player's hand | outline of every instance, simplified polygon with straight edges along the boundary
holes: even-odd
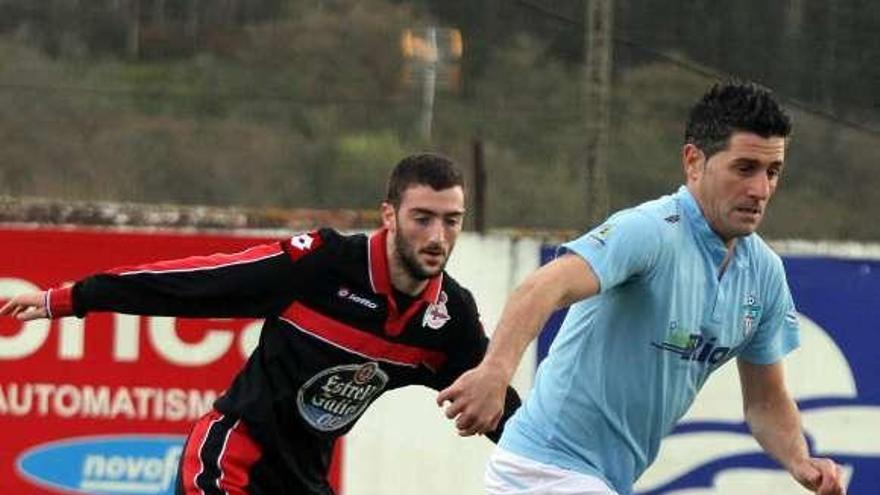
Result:
[[[38,292],[19,295],[14,297],[5,304],[0,310],[0,316],[11,316],[23,321],[28,321],[48,317],[48,312],[46,306],[46,291]]]
[[[438,406],[443,407],[446,402],[451,402],[446,406],[445,415],[450,419],[455,418],[455,424],[460,436],[469,436],[494,431],[497,427],[503,413],[507,384],[507,380],[502,372],[484,363],[464,373],[451,385],[439,393],[437,400]]]
[[[793,464],[790,470],[792,475],[798,482],[818,495],[844,495],[845,491],[843,485],[841,468],[832,460],[825,458],[808,458]]]

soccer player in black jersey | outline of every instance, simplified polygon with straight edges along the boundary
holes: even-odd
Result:
[[[463,178],[451,160],[435,154],[417,154],[401,160],[389,179],[386,199],[381,206],[382,228],[370,235],[343,235],[329,228],[302,233],[277,243],[257,246],[236,254],[215,254],[113,269],[78,281],[72,286],[16,296],[0,310],[0,314],[27,320],[110,311],[133,314],[193,317],[263,317],[265,322],[257,348],[227,390],[192,428],[182,455],[177,488],[178,494],[332,494],[326,478],[334,441],[349,430],[370,403],[386,390],[416,384],[443,390],[461,374],[479,363],[488,345],[472,295],[443,271],[462,226],[464,212]],[[510,388],[502,422],[519,404],[519,397]],[[487,436],[497,441],[502,426]]]

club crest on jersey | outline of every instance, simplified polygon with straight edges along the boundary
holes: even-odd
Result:
[[[746,296],[745,304],[743,306],[744,313],[742,323],[742,332],[745,337],[748,337],[754,330],[755,324],[760,315],[762,307],[752,293]]]
[[[356,420],[366,408],[384,389],[388,381],[388,376],[375,361],[361,364],[341,365],[324,370],[311,378],[299,390],[297,396],[297,406],[304,420],[317,430],[325,432],[339,430]]]
[[[368,362],[363,365],[355,372],[354,377],[354,382],[359,385],[363,385],[367,383],[380,371],[377,363],[373,362]]]
[[[424,314],[422,325],[424,327],[428,327],[435,330],[439,329],[445,325],[451,318],[446,307],[446,303],[448,299],[445,291],[441,291],[436,302],[429,305]]]

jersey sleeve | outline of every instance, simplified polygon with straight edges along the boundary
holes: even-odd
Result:
[[[584,258],[590,265],[600,282],[600,292],[606,291],[627,281],[632,277],[646,273],[655,264],[662,246],[660,232],[655,220],[646,214],[635,209],[628,209],[615,214],[604,223],[576,239],[560,246],[560,254],[571,252]]]
[[[237,253],[190,257],[156,262],[137,266],[118,267],[80,280],[71,287],[47,291],[47,307],[52,318],[74,314],[80,317],[91,311],[110,311],[129,314],[194,317],[264,317],[281,310],[293,297],[303,278],[308,276],[304,261],[320,250],[323,243],[322,233],[316,231],[300,234],[286,240],[256,246]]]
[[[753,336],[740,355],[746,361],[756,364],[771,364],[780,360],[787,354],[799,346],[799,325],[795,306],[787,282],[781,260],[776,257],[769,284],[771,288],[767,297],[768,304],[766,310],[762,310],[758,326]]]
[[[434,382],[429,386],[439,391],[449,386],[462,374],[480,364],[486,352],[489,340],[480,321],[479,314],[475,302],[469,292],[462,288],[462,294],[468,315],[466,322],[462,327],[461,338],[450,342],[450,348],[447,352],[448,358],[444,365],[437,374]],[[502,417],[496,430],[486,433],[486,437],[497,443],[501,436],[505,424],[522,403],[517,391],[508,385],[506,393],[504,409]]]

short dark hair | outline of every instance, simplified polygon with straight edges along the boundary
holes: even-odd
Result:
[[[427,185],[437,191],[459,186],[464,187],[463,177],[454,161],[447,157],[432,153],[421,153],[405,157],[397,164],[389,177],[385,201],[393,205],[395,209],[399,208],[404,193],[408,188],[419,185]]]
[[[705,154],[707,159],[712,155],[726,148],[731,135],[738,131],[752,132],[764,138],[775,137],[787,138],[791,134],[792,123],[790,117],[776,100],[770,90],[754,83],[734,80],[713,85],[691,109],[685,131],[685,143],[693,144]]]

